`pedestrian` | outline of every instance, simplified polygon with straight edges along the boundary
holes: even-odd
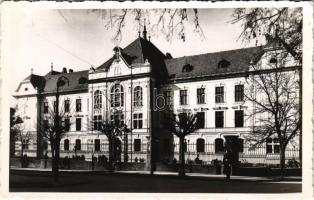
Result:
[[[232,152],[228,151],[224,154],[223,163],[223,173],[226,174],[226,181],[230,181],[231,169],[231,153]]]

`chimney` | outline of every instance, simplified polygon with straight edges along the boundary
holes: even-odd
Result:
[[[53,70],[53,62],[51,62],[51,73]]]
[[[73,73],[74,72],[73,69],[69,69],[69,73]]]
[[[68,68],[64,67],[62,72],[65,73],[67,73],[67,69]]]

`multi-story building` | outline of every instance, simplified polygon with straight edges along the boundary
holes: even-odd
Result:
[[[71,156],[75,153],[84,155],[87,159],[94,155],[108,154],[108,144],[106,136],[99,131],[102,122],[115,120],[130,127],[131,132],[118,137],[115,142],[115,155],[125,161],[144,160],[148,158],[147,152],[152,138],[156,160],[170,160],[179,155],[178,139],[171,134],[165,126],[167,118],[166,110],[171,110],[175,113],[189,112],[197,114],[198,130],[186,137],[185,150],[188,155],[187,159],[194,159],[198,153],[201,160],[209,162],[214,159],[221,159],[224,144],[226,140],[238,140],[241,158],[256,162],[267,162],[277,155],[278,162],[278,143],[275,139],[267,142],[254,151],[247,147],[245,136],[251,133],[253,123],[246,115],[255,106],[251,103],[244,101],[244,90],[248,87],[247,75],[257,72],[251,68],[258,63],[267,69],[268,49],[264,47],[253,47],[220,52],[174,58],[169,53],[164,54],[146,38],[146,32],[140,37],[124,48],[115,47],[111,58],[98,67],[76,72],[65,69],[61,72],[54,71],[52,66],[50,72],[43,76],[32,74],[21,82],[14,95],[17,101],[17,114],[24,118],[23,131],[33,132],[34,137],[26,149],[27,155],[40,156],[50,146],[41,136],[44,124],[51,123],[56,101],[55,97],[58,79],[63,76],[68,82],[59,88],[60,98],[59,109],[67,128],[66,133],[61,142],[61,157]],[[297,148],[298,144],[289,144],[288,150],[292,148],[297,151],[288,151],[287,158],[298,158]],[[286,71],[296,71],[296,67],[291,62]]]

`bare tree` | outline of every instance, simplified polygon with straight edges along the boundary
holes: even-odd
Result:
[[[13,157],[15,154],[15,142],[17,139],[18,134],[21,130],[18,129],[17,125],[23,123],[23,121],[20,116],[17,116],[15,115],[16,111],[14,108],[10,108],[10,157]]]
[[[256,43],[261,42],[272,43],[276,43],[283,47],[285,50],[283,53],[287,52],[294,57],[294,59],[302,63],[302,19],[303,21],[302,12],[302,8],[292,8],[283,7],[279,8],[239,8],[234,10],[232,23],[242,23],[243,30],[240,36],[244,42],[250,42],[255,40]]]
[[[253,121],[252,134],[246,137],[248,140],[253,142],[254,146],[265,143],[270,138],[274,138],[278,139],[280,152],[280,167],[285,168],[285,151],[288,144],[299,134],[300,138],[300,131],[301,121],[299,105],[300,106],[299,92],[300,88],[298,83],[300,80],[298,69],[298,67],[291,67],[287,70],[287,57],[282,57],[281,50],[277,50],[269,52],[269,63],[267,63],[268,70],[258,71],[264,69],[262,64],[253,65],[253,71],[247,78],[248,87],[245,92],[245,101],[246,101],[252,104],[252,110],[249,111],[248,116]]]
[[[185,158],[184,141],[186,136],[192,133],[198,129],[197,124],[197,119],[196,115],[189,113],[181,113],[177,115],[176,115],[172,113],[170,115],[170,120],[167,129],[172,133],[179,138],[179,154],[180,160],[179,158],[180,163],[179,176],[185,176]]]

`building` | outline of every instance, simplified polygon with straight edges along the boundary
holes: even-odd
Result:
[[[101,122],[114,120],[131,128],[131,132],[118,137],[115,142],[115,154],[117,159],[130,162],[139,161],[145,162],[150,157],[148,152],[152,138],[156,161],[168,161],[178,157],[178,139],[168,132],[165,126],[167,119],[166,110],[172,110],[176,113],[188,112],[197,113],[199,130],[186,137],[185,145],[187,159],[194,160],[197,154],[205,162],[210,162],[215,159],[221,159],[224,148],[224,143],[228,140],[236,141],[240,152],[240,158],[241,162],[270,163],[279,163],[279,144],[276,138],[269,140],[257,148],[252,150],[245,137],[251,133],[254,123],[247,115],[254,106],[251,102],[244,102],[244,90],[252,83],[247,83],[247,78],[250,74],[261,73],[262,70],[255,70],[251,67],[259,64],[266,70],[272,48],[262,46],[206,54],[174,58],[168,53],[164,54],[151,42],[147,39],[145,31],[142,37],[137,38],[125,48],[115,47],[111,58],[98,67],[76,72],[70,69],[68,73],[66,68],[61,72],[54,71],[52,65],[50,72],[43,76],[32,74],[21,82],[14,95],[17,101],[17,114],[24,119],[23,130],[34,134],[34,138],[25,146],[28,156],[41,156],[49,147],[48,143],[41,136],[42,127],[52,121],[52,114],[55,110],[55,98],[57,82],[61,76],[68,80],[66,84],[59,89],[60,95],[60,104],[59,109],[67,126],[67,131],[61,142],[61,157],[77,154],[89,159],[94,155],[108,154],[108,143],[106,137],[99,132]],[[286,159],[298,159],[298,137],[296,143],[287,145]],[[286,64],[287,71],[294,71],[298,69],[292,61]]]

